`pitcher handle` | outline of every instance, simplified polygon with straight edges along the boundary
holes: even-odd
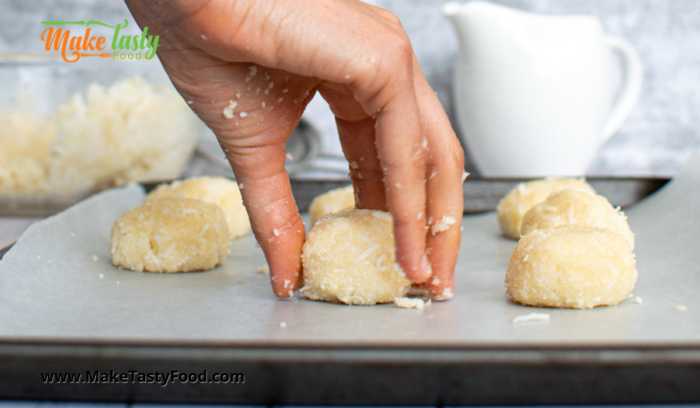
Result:
[[[626,41],[621,38],[613,36],[606,36],[606,40],[611,49],[617,52],[621,58],[623,77],[622,85],[617,97],[613,104],[603,129],[601,143],[607,141],[623,123],[634,107],[638,99],[640,94],[643,76],[643,68],[642,63],[634,47]]]

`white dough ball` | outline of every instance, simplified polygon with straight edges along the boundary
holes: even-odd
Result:
[[[343,215],[331,215],[319,221],[311,230],[303,247],[302,259],[303,269],[303,286],[300,292],[308,299],[359,305],[373,305],[377,303],[389,303],[405,295],[411,287],[411,281],[407,279],[395,261],[395,249],[392,216],[388,213],[380,211],[354,209]]]
[[[505,279],[507,292],[514,301],[525,305],[536,306],[568,308],[592,308],[597,306],[618,304],[630,294],[637,280],[634,255],[625,238],[617,233],[591,227],[569,225],[533,231],[521,238],[510,260]]]
[[[312,226],[322,218],[329,214],[337,214],[341,211],[347,212],[355,207],[355,200],[353,187],[351,184],[350,186],[334,189],[315,197],[309,207],[309,212]]]
[[[111,235],[111,245],[112,261],[114,265],[137,271],[160,272],[185,272],[211,269],[224,262],[228,254],[230,242],[225,216],[220,207],[200,200],[170,197],[166,199],[152,199],[120,216],[113,224]]]
[[[196,199],[218,205],[224,211],[230,234],[230,238],[240,237],[248,233],[251,228],[247,212],[243,204],[241,193],[236,182],[223,177],[197,177],[161,185],[146,196],[146,201],[170,197],[176,197]]]
[[[562,225],[576,225],[600,228],[618,233],[626,239],[632,250],[634,250],[634,235],[631,230],[624,213],[614,208],[605,197],[594,194],[587,190],[563,190],[552,194],[544,201],[534,206],[524,215],[521,226],[521,234],[525,235],[532,231],[539,229],[553,228]]]
[[[500,227],[505,236],[515,239],[519,239],[521,235],[521,222],[524,215],[527,211],[535,205],[545,200],[551,193],[562,190],[569,189],[583,189],[595,192],[591,186],[586,183],[584,179],[549,177],[551,178],[540,179],[522,183],[513,188],[499,203],[497,207],[497,214]]]

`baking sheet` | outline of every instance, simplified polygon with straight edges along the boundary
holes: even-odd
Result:
[[[494,213],[467,216],[463,218],[464,234],[458,263],[455,296],[451,301],[434,304],[424,310],[400,309],[393,305],[349,306],[310,301],[297,297],[291,300],[276,299],[269,288],[268,275],[253,273],[265,260],[251,235],[235,241],[226,264],[208,272],[181,274],[150,274],[118,269],[110,264],[109,231],[116,217],[141,202],[143,191],[136,185],[104,192],[30,227],[0,263],[0,340],[88,341],[113,343],[267,345],[293,346],[454,347],[611,346],[615,347],[678,346],[700,347],[700,302],[697,297],[700,286],[700,257],[698,233],[700,225],[700,158],[695,155],[677,177],[660,191],[627,211],[632,229],[637,235],[636,249],[639,278],[634,294],[643,298],[643,305],[627,301],[617,306],[583,310],[544,309],[521,306],[509,301],[503,287],[504,272],[516,242],[500,237]],[[533,312],[550,313],[549,322],[511,323],[514,317]],[[686,305],[686,312],[675,310],[676,305]]]

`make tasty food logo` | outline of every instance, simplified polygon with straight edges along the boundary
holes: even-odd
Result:
[[[126,18],[123,23],[113,26],[94,20],[86,21],[44,21],[40,23],[50,26],[41,33],[41,39],[45,44],[45,51],[60,51],[64,61],[72,63],[77,61],[84,57],[92,57],[130,60],[151,59],[155,56],[159,42],[159,35],[148,35],[148,26],[138,35],[125,35],[120,32],[129,25]],[[92,27],[105,27],[112,30],[111,43],[107,44],[107,36],[93,35]],[[75,34],[71,33],[71,26],[84,26],[86,31]],[[111,45],[111,51],[107,50],[107,45]]]

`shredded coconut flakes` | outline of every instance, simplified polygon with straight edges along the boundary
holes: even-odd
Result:
[[[413,308],[423,310],[425,303],[421,298],[414,298],[403,297],[399,298],[394,298],[394,304],[401,308],[408,308],[406,309]]]
[[[440,232],[448,230],[450,226],[456,223],[456,219],[452,217],[445,215],[442,219],[435,222],[431,227],[431,232],[433,236]]]
[[[548,322],[550,318],[550,315],[546,313],[529,313],[531,314],[517,316],[513,319],[512,323],[518,323],[532,321],[543,321]]]
[[[232,100],[228,101],[230,102],[228,106],[223,109],[223,115],[228,119],[230,119],[234,117],[234,116],[233,112],[237,105],[237,102],[236,102]]]

